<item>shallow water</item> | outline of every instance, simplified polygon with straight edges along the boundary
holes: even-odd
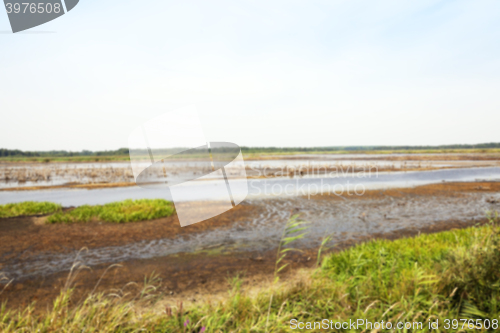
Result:
[[[363,174],[363,175],[349,173],[335,177],[321,176],[294,178],[280,178],[254,179],[248,180],[249,193],[247,199],[282,197],[313,194],[333,192],[337,193],[356,190],[359,194],[363,189],[371,189],[397,187],[407,187],[449,181],[500,180],[500,168],[494,167],[492,168],[476,168],[448,169],[432,171],[399,172]],[[49,201],[59,203],[65,206],[78,206],[86,204],[101,204],[128,199],[155,198],[162,198],[168,200],[172,200],[169,188],[147,189],[134,186],[128,187],[89,190],[83,189],[62,189],[27,191],[0,191],[0,204],[28,201]],[[211,197],[213,186],[210,181],[191,182],[189,187],[185,187],[184,192],[179,193],[179,201],[196,201],[214,199]]]
[[[86,184],[128,182],[134,182],[133,173],[129,162],[105,162],[101,163],[0,163],[0,189],[19,187],[44,186],[54,186],[72,183]],[[490,166],[499,166],[499,161],[473,161],[469,160],[427,161],[393,161],[388,159],[395,156],[401,157],[406,155],[361,155],[351,154],[349,155],[304,155],[284,157],[274,160],[249,160],[244,163],[248,173],[253,176],[257,176],[269,173],[276,174],[277,170],[282,170],[287,177],[290,170],[305,170],[313,168],[318,173],[323,172],[327,169],[349,170],[349,168],[366,169],[374,168],[378,169],[405,170],[428,168]],[[166,174],[174,179],[179,172],[196,173],[200,167],[200,162],[192,161],[173,161],[168,163]]]

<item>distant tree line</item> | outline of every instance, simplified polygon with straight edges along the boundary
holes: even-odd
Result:
[[[14,150],[4,149],[0,148],[0,157],[14,156],[29,157],[61,157],[84,156],[102,156],[125,155],[129,154],[128,148],[121,148],[117,150],[98,151],[92,152],[94,151],[84,150],[80,152],[71,152],[63,150],[41,151],[28,151]]]
[[[265,152],[269,153],[278,152],[299,152],[328,151],[379,151],[388,150],[392,151],[403,150],[459,149],[477,149],[500,148],[500,143],[484,143],[475,145],[463,144],[446,145],[432,146],[339,146],[317,147],[240,147],[244,153],[260,153]],[[42,151],[27,151],[4,149],[0,148],[0,157],[16,156],[21,157],[62,157],[85,156],[108,156],[129,155],[129,148],[121,148],[116,150],[94,151],[84,150],[80,152],[74,152],[62,150]]]

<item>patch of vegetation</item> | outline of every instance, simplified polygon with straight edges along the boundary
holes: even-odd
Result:
[[[394,325],[399,322],[423,323],[420,329],[393,329],[394,332],[475,332],[498,331],[492,320],[500,320],[500,227],[492,220],[490,224],[484,226],[438,233],[393,241],[375,240],[325,257],[319,269],[309,271],[306,277],[296,282],[279,285],[273,283],[271,289],[256,296],[247,294],[241,290],[241,280],[232,278],[228,300],[219,304],[209,303],[185,310],[180,301],[176,306],[168,307],[160,314],[146,310],[154,301],[154,285],[145,286],[142,292],[143,297],[130,301],[122,301],[116,293],[91,295],[85,301],[74,307],[70,307],[70,291],[65,290],[54,304],[54,308],[42,315],[35,315],[31,308],[19,313],[7,311],[4,305],[0,311],[0,329],[4,332],[54,332],[58,331],[93,332],[101,331],[116,332],[290,332],[290,320],[295,319],[301,322],[320,322],[324,319],[340,322],[363,319],[373,322],[390,322]],[[374,330],[362,328],[333,329],[325,330],[335,332],[379,332],[384,330]],[[450,320],[450,328],[446,328],[446,320],[467,319],[466,325],[460,320],[456,326]],[[429,330],[428,321],[439,322],[439,330]],[[485,319],[489,319],[489,330],[484,327]],[[321,331],[317,328],[308,331]]]
[[[26,215],[37,215],[48,214],[56,212],[61,211],[62,208],[60,204],[53,203],[49,202],[38,202],[26,201],[28,202],[15,203],[0,205],[0,218],[11,217]]]
[[[173,215],[175,211],[173,203],[162,199],[148,199],[128,200],[102,205],[96,205],[94,206],[86,205],[78,207],[70,211],[57,213],[48,217],[46,223],[50,224],[61,223],[82,223],[92,221],[100,221],[116,223],[121,223],[143,221],[150,220]]]

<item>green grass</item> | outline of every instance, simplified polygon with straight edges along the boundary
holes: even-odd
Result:
[[[325,318],[337,322],[364,319],[374,322],[423,322],[423,329],[392,330],[396,332],[429,332],[428,321],[439,321],[439,332],[485,332],[485,329],[461,329],[462,321],[456,329],[446,329],[444,319],[469,319],[473,320],[500,319],[500,228],[493,222],[485,226],[438,233],[393,241],[379,240],[368,242],[343,251],[325,256],[320,269],[308,271],[307,276],[292,283],[279,285],[273,284],[256,296],[250,296],[241,290],[241,280],[233,278],[227,301],[219,303],[207,303],[185,310],[180,303],[160,314],[145,310],[151,307],[155,299],[155,283],[145,285],[140,297],[132,301],[122,300],[116,293],[91,295],[80,305],[69,307],[71,291],[64,291],[54,304],[53,308],[43,315],[34,315],[30,307],[21,313],[9,312],[5,306],[0,311],[0,331],[7,332],[140,332],[200,332],[204,326],[206,332],[290,332],[290,319],[296,319],[302,322],[318,322]],[[365,328],[353,329],[331,329],[335,332],[361,332]],[[369,329],[363,332],[376,332]]]
[[[70,211],[57,213],[48,217],[46,223],[50,224],[61,223],[83,223],[95,220],[104,222],[123,223],[150,220],[173,215],[175,211],[173,203],[162,199],[141,199],[139,200],[128,200],[101,205],[90,206],[86,205],[78,207]]]
[[[61,211],[62,207],[58,204],[49,202],[37,202],[27,201],[29,202],[15,203],[0,205],[0,218],[20,216],[23,215],[31,215],[48,214],[56,212]]]

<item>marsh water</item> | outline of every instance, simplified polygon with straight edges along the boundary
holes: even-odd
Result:
[[[134,176],[129,162],[98,162],[94,163],[0,163],[0,189],[48,186],[59,186],[69,184],[105,184],[134,182]],[[410,155],[399,154],[397,155],[340,155],[298,155],[291,157],[266,160],[249,160],[244,162],[244,166],[250,176],[266,174],[270,170],[310,169],[317,170],[338,170],[347,171],[354,168],[367,170],[374,169],[398,171],[410,171],[425,168],[447,168],[454,167],[458,168],[479,166],[483,167],[500,166],[499,161],[493,160],[479,161],[459,159],[455,160],[445,160],[444,155],[442,160],[427,161],[423,160],[394,160],[394,158],[403,158]],[[169,162],[170,175],[174,176],[179,172],[194,171],[202,165],[196,161]],[[417,155],[422,159],[426,155]]]
[[[320,200],[310,195],[325,193],[344,194],[348,191],[354,195],[362,194],[363,190],[411,187],[421,185],[446,182],[500,181],[500,167],[465,167],[430,171],[414,171],[307,175],[293,178],[286,177],[255,179],[248,179],[249,194],[243,204],[258,207],[257,212],[227,228],[215,229],[196,234],[190,234],[181,238],[141,241],[119,246],[92,248],[85,251],[67,250],[60,252],[22,252],[16,257],[0,255],[1,271],[10,278],[22,279],[37,277],[70,270],[75,260],[89,266],[121,262],[133,259],[145,259],[216,248],[222,251],[264,251],[275,248],[291,210],[301,211],[305,219],[310,222],[307,237],[300,242],[301,247],[317,247],[325,235],[333,234],[333,243],[348,241],[375,234],[428,226],[438,221],[483,219],[489,211],[499,210],[500,193],[469,193],[462,196],[420,197],[404,198],[386,197],[358,200]],[[0,204],[27,201],[53,201],[67,207],[88,204],[100,204],[127,199],[152,198],[172,199],[168,188],[148,189],[133,186],[102,189],[61,189],[26,191],[0,191]],[[176,199],[187,201],[202,201],[210,198],[213,187],[210,180],[192,182],[186,192]],[[274,168],[284,161],[265,161]],[[255,160],[254,167],[262,167],[264,162]],[[317,165],[324,165],[323,161],[317,161]],[[106,166],[117,169],[119,165]]]
[[[500,180],[500,167],[486,167],[482,168],[471,168],[449,169],[431,171],[387,172],[355,174],[349,173],[333,177],[317,176],[294,178],[275,178],[240,180],[242,182],[248,182],[248,199],[262,198],[291,197],[299,195],[311,195],[325,193],[333,193],[340,194],[347,191],[362,193],[363,189],[370,189],[400,187],[408,187],[447,181],[469,181],[486,180],[491,181]],[[29,191],[0,191],[0,204],[28,201],[48,201],[60,203],[64,206],[78,206],[86,204],[95,205],[128,199],[155,198],[172,199],[169,188],[147,189],[133,186],[114,188],[85,190],[87,189],[60,189]],[[210,181],[191,182],[190,187],[176,197],[180,201],[186,201],[209,200],[214,186]]]

